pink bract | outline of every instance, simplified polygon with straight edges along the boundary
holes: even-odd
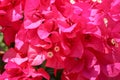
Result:
[[[43,79],[47,80],[51,80],[53,77],[57,79],[59,70],[62,72],[59,75],[61,80],[109,80],[107,79],[114,80],[119,80],[120,76],[120,0],[0,0],[0,30],[4,35],[4,41],[9,48],[5,53],[1,59],[6,63],[4,67],[4,72],[0,76],[0,80],[43,80]],[[52,72],[48,71],[51,70]]]

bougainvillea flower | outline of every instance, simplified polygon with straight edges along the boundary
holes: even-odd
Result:
[[[95,80],[100,73],[100,65],[97,64],[97,59],[93,53],[87,50],[86,49],[82,58],[75,58],[77,57],[69,58],[68,60],[68,57],[65,61],[65,69],[66,77],[70,78],[70,76],[68,75],[72,74],[76,74],[76,79],[84,79],[82,80],[87,79],[93,80],[91,79]]]
[[[5,52],[2,59],[6,63],[4,67],[4,72],[0,74],[0,80],[42,80],[44,79],[49,80],[55,78],[55,80],[61,79],[62,80],[109,80],[107,79],[114,80],[118,80],[120,77],[120,19],[120,0],[0,0],[0,31],[2,31],[4,35],[4,40],[6,44],[10,47],[8,51]],[[60,69],[61,73],[58,73]],[[54,71],[55,72],[51,72],[51,70]],[[50,67],[50,72],[49,70]]]
[[[46,59],[44,54],[40,51],[40,48],[36,48],[31,46],[29,46],[28,52],[27,56],[28,54],[28,60],[32,66],[36,66],[42,64],[45,59]]]
[[[119,21],[120,15],[119,16],[120,10],[119,11],[120,6],[119,3],[120,5],[120,1],[116,0],[113,0],[113,2],[111,4],[110,14],[112,19],[115,21]]]
[[[24,62],[20,64],[19,65],[13,62],[8,62],[5,67],[6,72],[5,70],[4,74],[0,77],[0,79],[9,79],[13,80],[20,79],[31,79],[29,78],[38,79],[42,79],[43,77],[47,79],[48,80],[49,80],[49,75],[43,70],[45,69],[38,69],[36,72],[35,69],[31,67],[25,62]]]
[[[47,58],[46,66],[53,68],[60,69],[62,69],[64,66],[64,57],[65,59],[64,55],[67,53],[64,53],[63,48],[61,46],[60,40],[61,41],[58,35],[57,36],[55,32],[54,34],[52,33],[50,38],[52,41],[52,46],[48,49],[45,51],[45,54]],[[52,38],[56,38],[57,39],[52,39]]]
[[[8,0],[2,0],[4,1],[0,1],[1,2],[0,7],[2,12],[0,13],[0,17],[1,21],[0,19],[0,24],[2,27],[2,31],[4,35],[5,38],[4,39],[5,43],[9,46],[10,46],[10,44],[14,42],[15,38],[15,36],[21,26],[21,25],[23,21],[22,22],[23,16],[23,12],[22,14],[23,10],[23,6],[22,2],[23,4],[22,0],[21,2],[18,0],[17,1],[11,0],[12,1]],[[4,10],[4,15],[3,13]],[[8,37],[6,36],[9,35]],[[14,31],[11,31],[12,30]]]
[[[8,50],[3,57],[3,61],[6,62],[7,62],[11,59],[16,57],[17,56],[17,52],[12,48]],[[11,56],[11,54],[12,54],[12,55]]]

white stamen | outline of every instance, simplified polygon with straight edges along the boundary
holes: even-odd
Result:
[[[111,39],[111,43],[116,47],[120,47],[119,46],[116,40],[115,39]]]
[[[70,0],[71,5],[72,4],[75,4],[75,1],[74,0]]]
[[[114,46],[116,42],[115,39],[111,39],[111,42]]]
[[[98,3],[102,3],[102,0],[97,0]]]
[[[92,0],[92,2],[96,2],[98,0]]]
[[[106,27],[107,27],[108,23],[108,19],[106,18],[103,19],[103,20]]]

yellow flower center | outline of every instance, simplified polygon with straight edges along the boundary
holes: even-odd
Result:
[[[111,42],[114,46],[116,42],[115,39],[111,39]]]
[[[48,52],[47,55],[50,59],[51,58],[54,56],[53,52]]]
[[[119,46],[116,40],[115,39],[111,39],[112,46],[113,44],[115,47],[119,47]]]
[[[55,46],[54,49],[55,52],[59,52],[60,51],[60,47],[59,46]]]

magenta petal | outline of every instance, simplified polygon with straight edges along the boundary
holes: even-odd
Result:
[[[110,64],[106,65],[105,69],[106,68],[103,72],[109,77],[114,77],[118,75],[119,75],[120,71],[120,63],[113,63],[115,64]],[[103,68],[103,69],[104,69],[105,68]]]
[[[5,65],[5,69],[18,68],[19,66],[15,63],[10,61]]]
[[[88,50],[85,50],[85,54],[84,52],[85,58],[84,57],[86,65],[85,66],[89,68],[93,67],[97,62],[97,59],[93,53]]]
[[[60,28],[62,32],[72,32],[77,25],[78,24],[73,24],[73,25],[67,28],[66,28],[63,26],[59,25],[59,29]]]
[[[73,44],[71,49],[71,53],[70,56],[72,57],[76,57],[81,58],[83,54],[84,50],[82,42],[78,39],[77,41],[77,39],[71,44]]]
[[[24,43],[23,41],[17,38],[15,40],[16,45],[14,46],[19,50],[20,50]]]
[[[40,72],[44,78],[47,78],[45,79],[50,80],[50,76],[49,75],[44,69],[40,68],[39,70],[38,68],[38,72]]]
[[[35,22],[29,21],[31,20],[26,20],[24,23],[25,29],[33,29],[39,27],[39,26],[42,22],[42,20],[39,20]]]
[[[64,64],[62,59],[59,54],[59,57],[58,55],[54,55],[52,58],[48,58],[46,65],[48,67],[50,67],[56,69],[63,69],[64,68]]]
[[[45,59],[45,55],[41,53],[38,54],[37,50],[38,51],[39,51],[39,47],[38,49],[36,48],[32,48],[34,47],[29,46],[28,55],[28,59],[30,63],[30,65],[35,66],[42,64]]]
[[[83,71],[83,75],[90,80],[96,80],[97,77],[100,73],[100,65],[95,65],[91,68],[88,68],[88,71],[87,69]]]
[[[67,71],[69,73],[77,73],[82,71],[84,67],[84,61],[78,58],[76,58],[72,57],[74,58],[70,57],[68,58],[66,58],[64,64],[65,62],[65,71]]]
[[[17,64],[19,65],[22,64],[22,63],[27,61],[29,59],[27,58],[13,58],[12,61],[13,61]]]
[[[46,31],[38,29],[37,33],[38,31],[38,37],[39,35],[40,39],[44,39],[48,37],[50,33],[49,33]]]
[[[16,57],[17,53],[12,47],[11,49],[10,49],[4,54],[3,59],[4,62],[7,62],[11,59],[15,57]]]
[[[31,64],[32,65],[34,66],[42,64],[42,63],[45,59],[45,55],[41,54],[39,55],[37,55],[33,60]]]

